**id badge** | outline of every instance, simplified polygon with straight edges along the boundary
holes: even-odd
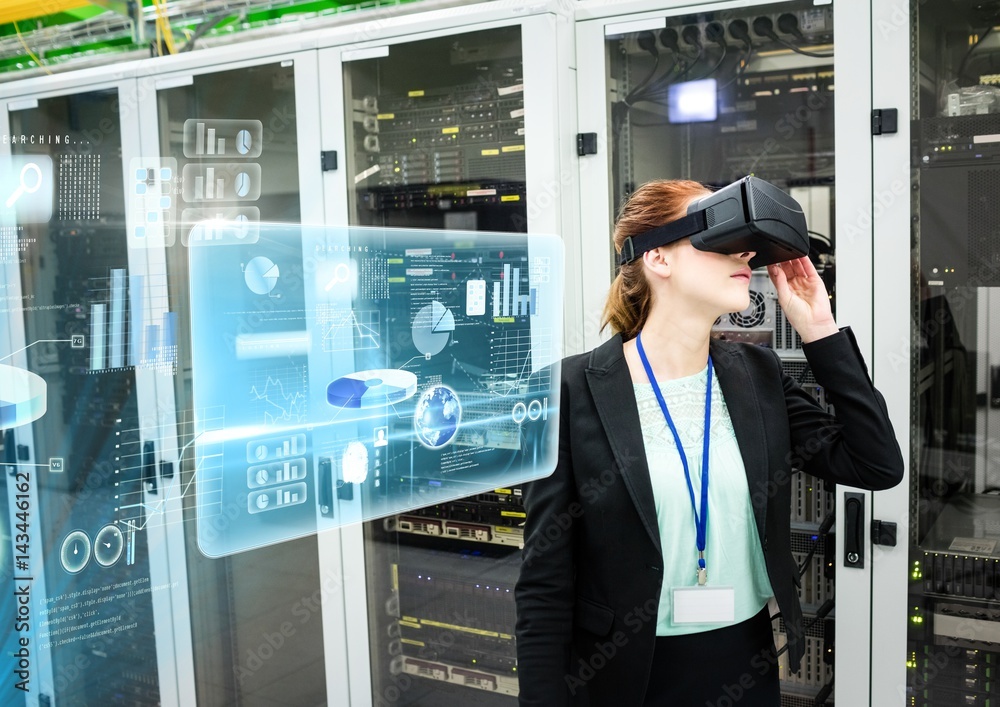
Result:
[[[735,619],[735,591],[733,587],[696,586],[698,587],[676,587],[672,589],[672,619],[675,624],[732,623]]]

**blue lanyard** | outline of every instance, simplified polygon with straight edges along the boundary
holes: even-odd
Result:
[[[697,507],[687,458],[675,425],[671,417],[642,345],[640,332],[636,338],[637,350],[652,388],[668,425],[673,435],[683,466],[696,526],[696,541],[698,552],[699,584],[704,584],[706,566],[704,556],[706,543],[708,512],[709,453],[711,410],[711,397],[713,366],[710,355],[707,366],[707,374],[702,472],[700,495],[700,513]]]

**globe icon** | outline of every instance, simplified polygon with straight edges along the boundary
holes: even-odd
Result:
[[[454,391],[445,386],[433,386],[424,392],[417,401],[414,419],[415,430],[421,443],[430,448],[435,449],[445,446],[452,441],[457,431],[461,416],[461,405]]]

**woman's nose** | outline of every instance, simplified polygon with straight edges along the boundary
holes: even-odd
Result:
[[[748,261],[756,255],[756,251],[747,251],[740,253],[737,257],[741,260]]]

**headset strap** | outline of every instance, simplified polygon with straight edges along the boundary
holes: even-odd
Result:
[[[700,210],[636,236],[625,239],[619,257],[619,267],[634,260],[639,257],[645,252],[706,230],[707,226],[706,214],[705,210]]]

